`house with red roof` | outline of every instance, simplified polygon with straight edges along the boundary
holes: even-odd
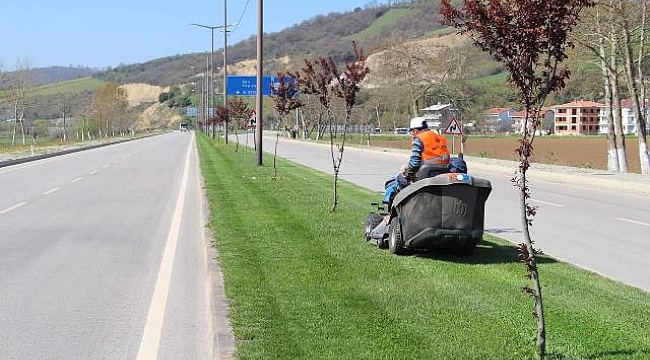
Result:
[[[599,110],[605,104],[591,101],[580,100],[564,104],[551,106],[555,113],[554,122],[554,133],[558,135],[578,135],[583,134],[590,135],[599,133]]]

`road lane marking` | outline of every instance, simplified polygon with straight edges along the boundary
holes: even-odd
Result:
[[[647,223],[624,218],[617,218],[617,220],[618,220],[635,224],[640,225],[646,226],[650,227],[650,223]]]
[[[27,202],[21,202],[17,204],[5,209],[1,211],[0,210],[0,214],[5,214],[10,212],[27,204]]]
[[[149,360],[157,358],[165,312],[169,292],[176,249],[179,237],[181,221],[184,209],[185,200],[188,184],[190,158],[192,146],[194,142],[193,136],[188,147],[181,184],[167,239],[148,313],[138,353],[137,360]]]
[[[70,181],[71,183],[75,183],[82,180],[83,178],[84,177],[79,177]]]
[[[535,202],[547,205],[558,207],[564,207],[564,205],[560,204],[553,203],[540,200],[534,199],[531,198],[530,200],[534,202]]]
[[[54,188],[42,193],[44,195],[48,195],[53,193],[61,189],[59,188],[61,187],[57,187],[55,188]]]
[[[108,168],[112,165],[109,164],[105,165],[101,168],[106,169]]]
[[[3,173],[7,173],[28,168],[39,165],[48,163],[59,160],[57,156],[52,158],[48,158],[27,163],[28,164],[19,164],[7,167],[7,168],[0,170],[0,174]]]
[[[94,170],[90,172],[89,175],[93,175],[97,173],[98,171],[99,170]]]

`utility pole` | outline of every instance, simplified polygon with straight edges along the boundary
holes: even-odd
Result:
[[[256,126],[255,139],[257,154],[257,165],[262,167],[262,132],[263,128],[262,123],[263,116],[262,109],[263,111],[262,100],[262,90],[263,68],[262,64],[263,58],[263,0],[258,0],[258,20],[257,43],[257,75],[256,84],[257,88],[256,95]]]
[[[223,84],[223,106],[227,108],[227,78],[228,74],[227,69],[227,35],[228,31],[227,18],[227,0],[224,0],[224,20],[223,24],[224,38],[223,61],[223,77],[224,75]],[[229,113],[227,116],[227,120],[225,124],[225,143],[228,144],[228,131]]]

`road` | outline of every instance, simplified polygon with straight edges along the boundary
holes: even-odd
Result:
[[[197,157],[192,132],[168,134],[0,169],[0,230],[0,359],[210,359],[212,355],[212,331],[206,249]]]
[[[540,207],[531,229],[531,235],[538,248],[544,252],[557,258],[633,286],[650,291],[650,196],[632,191],[598,189],[590,185],[591,178],[584,177],[582,184],[548,176],[537,176],[531,171],[532,204]],[[523,242],[518,190],[513,187],[510,180],[514,167],[489,166],[483,161],[468,159],[469,174],[491,180],[493,190],[486,204],[485,228],[486,232],[516,243]],[[402,165],[407,162],[408,153],[403,151],[382,151],[360,148],[346,147],[341,170],[341,178],[377,192],[382,192],[384,181]],[[278,147],[278,156],[332,174],[329,145],[318,144],[281,138]],[[272,152],[275,145],[275,136],[265,135],[262,147],[264,151]],[[240,135],[241,141],[252,145],[253,140]]]

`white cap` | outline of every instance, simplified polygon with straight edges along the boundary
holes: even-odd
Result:
[[[415,117],[411,119],[410,122],[409,130],[415,129],[419,129],[423,127],[423,123],[426,123],[426,120],[422,117]]]

